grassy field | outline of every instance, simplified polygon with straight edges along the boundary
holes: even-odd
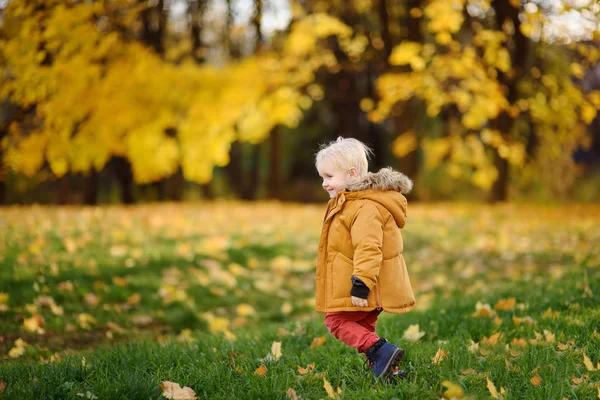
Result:
[[[164,399],[161,382],[175,382],[201,398],[405,399],[474,398],[537,399],[600,399],[600,206],[466,205],[417,205],[410,207],[404,234],[405,254],[419,306],[405,315],[382,315],[377,332],[407,350],[402,366],[410,372],[409,378],[395,385],[372,381],[363,358],[328,335],[320,314],[314,313],[314,263],[324,207],[270,204],[221,203],[173,204],[126,207],[75,208],[17,207],[0,210],[0,399]]]

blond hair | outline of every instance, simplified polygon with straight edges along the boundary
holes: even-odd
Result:
[[[331,160],[334,166],[337,170],[346,172],[351,168],[355,168],[359,177],[366,175],[368,171],[368,160],[373,152],[370,148],[360,141],[353,138],[344,138],[340,136],[332,142],[321,145],[319,150],[315,158],[315,164],[318,168],[319,163],[326,158]]]

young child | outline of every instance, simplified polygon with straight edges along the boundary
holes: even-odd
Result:
[[[397,367],[404,354],[404,350],[389,343],[375,333],[377,318],[382,311],[393,313],[406,313],[415,306],[415,300],[403,255],[403,244],[400,228],[404,227],[406,217],[407,201],[403,195],[411,191],[413,183],[406,175],[386,167],[375,173],[369,173],[367,157],[372,152],[366,145],[355,139],[340,137],[332,143],[322,146],[316,157],[316,167],[323,180],[322,186],[330,195],[320,238],[316,276],[316,311],[326,313],[325,323],[330,333],[341,341],[365,354],[376,377],[388,378],[398,373]]]

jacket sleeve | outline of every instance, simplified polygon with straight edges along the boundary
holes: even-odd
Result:
[[[351,238],[354,251],[353,262],[353,277],[357,278],[371,291],[377,282],[382,261],[382,248],[384,220],[381,214],[375,205],[366,203],[359,209],[355,218],[351,226]],[[357,280],[353,279],[353,283]]]

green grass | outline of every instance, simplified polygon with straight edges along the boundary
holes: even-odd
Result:
[[[0,379],[6,386],[0,393],[0,399],[61,399],[66,398],[133,399],[161,398],[160,382],[169,381],[191,387],[200,398],[285,398],[290,387],[303,399],[325,399],[324,378],[347,399],[438,399],[445,394],[444,380],[460,385],[466,398],[489,398],[488,378],[507,399],[591,399],[599,397],[600,371],[587,371],[584,355],[597,367],[600,362],[600,216],[597,207],[472,206],[448,205],[422,205],[409,209],[409,223],[404,231],[405,255],[419,304],[414,311],[401,315],[382,315],[377,333],[407,350],[402,366],[409,371],[409,378],[396,385],[372,381],[363,357],[328,334],[321,315],[312,312],[313,266],[322,212],[320,207],[281,206],[276,204],[203,204],[91,209],[4,209],[0,215],[7,228],[0,232],[0,293],[9,294],[0,317]],[[44,320],[43,333],[28,331],[22,322],[36,314]],[[425,335],[415,342],[402,338],[407,328],[416,323]],[[7,355],[19,337],[27,342],[23,355],[14,359]],[[51,297],[64,311],[60,316],[38,301],[42,295]],[[266,359],[274,342],[282,342],[282,356],[278,361]],[[499,300],[515,298],[515,307],[493,309]],[[489,304],[493,316],[476,311],[476,303]],[[86,327],[78,318],[83,312],[96,319]],[[303,376],[296,369],[315,362],[314,370]],[[449,354],[437,364],[432,361],[439,348]],[[325,345],[311,349],[312,340],[325,335]],[[264,378],[253,373],[262,364],[268,369]],[[249,305],[256,311],[246,316],[238,306]],[[152,318],[148,324],[136,323],[136,315]],[[179,296],[167,301],[169,284]],[[211,325],[211,318],[221,318],[227,326]],[[496,344],[484,344],[496,333],[501,333]],[[114,284],[113,277],[125,277],[126,285]],[[67,238],[75,242],[75,250],[64,245]],[[90,294],[97,296],[97,303],[85,301]],[[479,343],[479,350],[469,351],[472,342]],[[127,302],[136,292],[141,300]],[[540,376],[539,387],[530,379]]]

